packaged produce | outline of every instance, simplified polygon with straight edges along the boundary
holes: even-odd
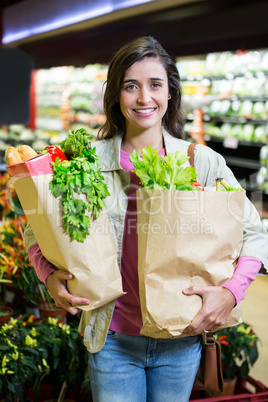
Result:
[[[249,100],[248,100],[241,102],[240,115],[241,117],[248,118],[252,118],[253,106],[253,102]]]
[[[231,103],[230,114],[229,112],[230,116],[236,117],[239,117],[239,111],[241,106],[241,102],[237,100],[238,101],[234,101]]]
[[[232,104],[230,100],[224,100],[222,101],[221,102],[220,113],[222,116],[226,116],[230,115],[232,108],[231,110]]]
[[[263,146],[260,150],[260,163],[264,166],[268,167],[268,145]]]
[[[242,139],[249,142],[254,141],[254,132],[255,126],[253,124],[249,123],[247,124],[245,124],[243,130],[243,135]]]
[[[268,139],[268,131],[266,126],[257,126],[259,127],[255,127],[254,134],[254,141],[259,142],[266,143]]]
[[[231,136],[232,128],[232,124],[228,123],[223,123],[221,127],[222,136],[225,137],[229,137]]]
[[[256,119],[265,119],[265,103],[263,102],[255,102],[253,108],[253,117]]]
[[[243,139],[243,124],[234,124],[231,129],[231,134],[233,137],[237,137],[239,139]]]

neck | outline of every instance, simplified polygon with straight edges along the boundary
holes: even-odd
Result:
[[[128,153],[132,153],[135,149],[139,154],[141,150],[149,145],[154,149],[158,151],[162,150],[164,147],[164,141],[162,131],[160,132],[162,133],[151,135],[150,133],[146,132],[142,134],[128,136],[127,133],[125,135],[123,139],[121,147],[123,151],[127,152]]]

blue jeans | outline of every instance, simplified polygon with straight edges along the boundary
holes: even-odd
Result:
[[[93,402],[188,402],[199,365],[201,353],[201,336],[166,339],[155,339],[147,337],[122,334],[109,330],[106,342],[103,348],[99,353],[89,354],[89,365]]]

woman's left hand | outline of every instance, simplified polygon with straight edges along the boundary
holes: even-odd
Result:
[[[236,301],[234,295],[227,289],[221,286],[194,286],[183,291],[184,294],[190,296],[195,294],[201,296],[202,300],[202,306],[200,310],[196,316],[191,324],[185,329],[183,333],[188,336],[191,336],[203,333],[205,330],[211,332],[215,331],[218,327],[224,324],[235,305]]]

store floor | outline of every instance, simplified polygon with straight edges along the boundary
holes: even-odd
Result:
[[[250,286],[246,292],[246,298],[242,301],[243,313],[243,321],[251,325],[260,339],[259,350],[259,358],[249,373],[254,379],[259,381],[268,387],[268,276],[259,276]]]

